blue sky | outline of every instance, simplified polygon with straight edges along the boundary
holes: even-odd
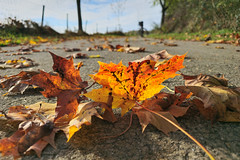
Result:
[[[81,3],[83,28],[86,32],[91,33],[99,32],[104,33],[108,30],[109,31],[113,31],[118,29],[119,27],[125,32],[139,29],[138,21],[144,21],[144,26],[147,30],[151,30],[153,28],[153,24],[155,23],[159,24],[161,17],[161,10],[160,6],[152,7],[152,0],[81,0]],[[4,22],[7,17],[17,17],[17,19],[28,19],[41,23],[42,6],[45,5],[45,18],[44,23],[50,26],[57,31],[61,33],[65,31],[66,27],[66,16],[68,13],[69,21],[69,29],[73,31],[77,30],[78,26],[77,15],[77,11],[76,0],[0,0],[0,22]],[[118,15],[116,12],[119,7],[116,6],[121,6],[121,10]]]

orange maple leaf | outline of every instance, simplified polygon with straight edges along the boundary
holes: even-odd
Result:
[[[73,57],[69,60],[66,59],[62,57],[56,55],[50,52],[52,56],[54,62],[53,69],[55,71],[59,74],[55,75],[52,75],[43,71],[40,71],[40,74],[38,74],[32,77],[30,81],[26,82],[26,83],[39,86],[45,90],[41,92],[46,98],[57,97],[56,117],[55,120],[56,122],[59,118],[64,117],[65,120],[67,115],[67,120],[71,120],[75,116],[80,100],[81,100],[79,95],[83,92],[85,87],[87,87],[87,82],[83,82],[80,76],[79,70],[74,68],[73,61]]]
[[[135,101],[141,101],[151,97],[165,87],[161,84],[165,79],[176,77],[174,76],[179,75],[175,72],[185,67],[181,64],[183,63],[185,55],[180,56],[175,56],[169,60],[165,63],[155,67],[156,61],[147,60],[140,62],[130,62],[128,67],[124,66],[121,61],[119,64],[110,63],[110,64],[99,62],[100,68],[97,74],[91,76],[94,80],[103,86],[103,88],[94,90],[84,95],[96,101],[106,102],[108,96],[110,93],[114,97],[112,105],[114,109],[115,108],[122,107],[122,116],[135,105]]]

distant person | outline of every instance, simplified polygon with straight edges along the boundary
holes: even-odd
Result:
[[[142,38],[144,33],[143,21],[140,21],[139,24],[140,28],[139,33]]]

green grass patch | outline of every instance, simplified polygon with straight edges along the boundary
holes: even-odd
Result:
[[[239,34],[240,36],[240,32],[236,32],[229,30],[221,30],[217,31],[206,31],[191,33],[187,32],[181,33],[167,33],[153,32],[146,36],[152,38],[166,39],[183,40],[189,40],[204,41],[209,37],[211,37],[211,40],[220,40],[231,41],[236,39],[236,35]]]

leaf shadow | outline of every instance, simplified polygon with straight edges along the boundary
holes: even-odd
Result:
[[[101,137],[116,135],[122,132],[128,127],[130,118],[130,113],[120,118],[120,114],[117,114],[118,121],[113,124],[103,120],[93,117],[91,125],[82,127],[72,138],[67,144],[65,135],[61,132],[56,135],[56,139],[57,149],[55,150],[49,146],[45,149],[42,155],[42,159],[72,158],[83,159],[128,159],[192,159],[197,156],[200,159],[206,159],[207,155],[190,139],[181,132],[179,131],[172,133],[168,136],[161,132],[151,125],[147,127],[144,133],[142,133],[140,124],[139,124],[137,116],[133,115],[133,122],[131,128],[124,134],[116,138],[100,139]],[[239,136],[235,132],[240,130],[240,126],[236,123],[222,123],[218,122],[212,125],[211,122],[207,121],[199,115],[199,112],[195,109],[191,109],[185,116],[177,119],[180,125],[189,133],[193,136],[204,146],[210,151],[214,157],[218,159],[222,157],[225,159],[233,159],[240,156],[239,153],[240,148],[239,143]],[[37,159],[36,155],[24,157],[23,159]]]

